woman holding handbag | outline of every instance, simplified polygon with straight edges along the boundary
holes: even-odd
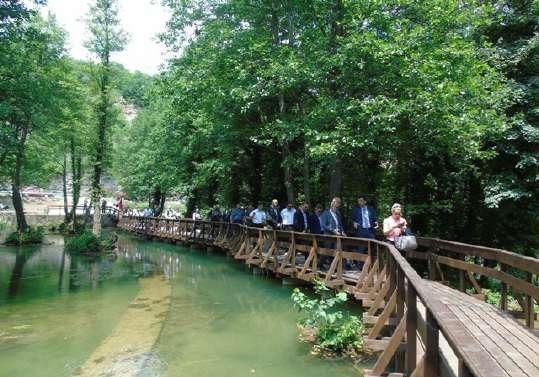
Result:
[[[391,216],[387,217],[383,222],[383,232],[386,239],[389,243],[394,243],[396,238],[404,235],[407,228],[407,224],[406,219],[401,216],[402,207],[399,203],[395,203],[391,208]]]

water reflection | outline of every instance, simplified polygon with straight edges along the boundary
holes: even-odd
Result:
[[[143,270],[141,275],[147,275],[153,273],[158,273],[163,275],[168,279],[172,279],[176,277],[181,268],[180,255],[172,252],[165,252],[162,250],[148,249],[148,247],[142,246],[140,242],[135,242],[132,238],[122,237],[119,241],[117,254],[119,258],[133,263],[142,262]]]

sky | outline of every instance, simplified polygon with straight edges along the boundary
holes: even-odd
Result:
[[[120,63],[133,72],[137,70],[150,74],[158,73],[160,67],[166,60],[166,47],[158,42],[156,35],[161,32],[165,31],[166,23],[169,17],[168,9],[160,5],[160,0],[119,0],[119,15],[123,29],[129,34],[129,41],[124,51],[115,53],[112,57],[113,61]],[[87,37],[86,25],[84,20],[90,6],[95,0],[48,0],[46,5],[41,11],[45,15],[49,12],[53,13],[56,17],[58,24],[68,32],[68,47],[70,54],[74,59],[89,60],[92,55],[85,49],[83,44]]]

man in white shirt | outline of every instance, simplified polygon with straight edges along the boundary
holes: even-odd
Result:
[[[251,212],[249,216],[251,220],[253,226],[259,228],[263,228],[267,221],[267,215],[266,211],[263,210],[263,204],[259,203],[257,208],[252,211]]]
[[[285,230],[294,230],[294,217],[296,210],[291,203],[288,203],[287,207],[285,208],[281,211],[282,225],[282,229]]]

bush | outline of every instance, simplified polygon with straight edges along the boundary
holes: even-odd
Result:
[[[100,240],[90,231],[85,231],[79,235],[72,237],[68,239],[65,245],[65,250],[69,252],[76,253],[99,253],[102,249]]]
[[[346,292],[339,292],[335,294],[328,289],[323,282],[316,280],[314,288],[317,298],[311,299],[297,288],[292,292],[292,298],[294,306],[298,308],[300,312],[305,312],[305,317],[301,319],[298,324],[302,327],[314,333],[314,342],[323,349],[340,353],[347,351],[357,352],[362,350],[363,346],[362,337],[364,329],[363,324],[359,317],[351,315],[347,312],[336,310],[335,306],[344,304],[348,299]]]
[[[7,238],[5,243],[9,245],[20,245],[35,244],[42,243],[44,236],[44,230],[42,226],[38,226],[34,228],[28,227],[26,231],[22,232],[17,231],[10,234]]]
[[[93,254],[100,253],[106,251],[115,249],[118,237],[114,232],[108,238],[104,239],[100,239],[93,234],[90,230],[85,230],[80,234],[76,236],[70,238],[66,241],[65,246],[65,250],[71,253],[81,253],[86,254],[90,253]]]

